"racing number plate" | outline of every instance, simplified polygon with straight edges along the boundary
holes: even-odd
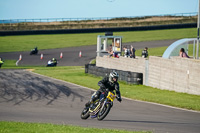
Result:
[[[109,92],[107,98],[113,102],[113,100],[114,100],[116,96],[111,92]]]

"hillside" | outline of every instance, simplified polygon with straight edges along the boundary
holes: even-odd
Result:
[[[0,31],[15,31],[36,30],[52,30],[73,29],[83,29],[100,28],[127,27],[147,26],[158,25],[179,24],[192,23],[196,23],[197,21],[197,16],[149,16],[145,17],[139,17],[131,18],[133,17],[128,18],[128,17],[115,18],[107,19],[105,18],[97,20],[96,19],[92,19],[78,20],[80,19],[74,20],[76,19],[71,20],[67,20],[63,19],[64,20],[56,19],[42,19],[22,20],[10,20],[10,24],[9,22],[0,24]]]

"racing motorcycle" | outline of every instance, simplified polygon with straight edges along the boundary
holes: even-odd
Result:
[[[81,119],[85,119],[89,118],[90,115],[92,119],[93,118],[97,118],[99,120],[103,120],[108,114],[113,105],[113,102],[116,97],[117,97],[114,92],[108,91],[110,92],[108,92],[106,97],[104,97],[105,93],[104,91],[102,94],[101,94],[99,99],[94,102],[91,103],[90,106],[84,108],[82,112],[81,113]]]
[[[30,55],[37,54],[38,54],[38,49],[36,48],[34,49],[32,49],[30,53]]]

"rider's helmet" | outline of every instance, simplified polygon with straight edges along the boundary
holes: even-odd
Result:
[[[118,73],[114,71],[110,73],[109,77],[109,81],[113,83],[114,82],[118,82],[117,81],[119,77]],[[114,78],[117,80],[114,81],[113,77]]]
[[[55,61],[55,58],[52,58],[52,61]]]

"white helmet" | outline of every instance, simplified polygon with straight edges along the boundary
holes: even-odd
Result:
[[[110,82],[114,82],[113,78],[116,78],[116,82],[118,80],[119,76],[117,72],[113,71],[114,72],[111,72],[109,76],[109,80]]]

